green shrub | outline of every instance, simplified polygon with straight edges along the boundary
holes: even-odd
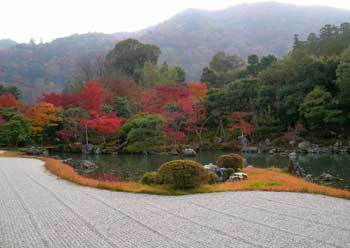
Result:
[[[243,158],[238,154],[237,154],[231,153],[233,154],[229,154],[220,156],[217,162],[217,164],[219,167],[226,168],[231,168],[235,170],[236,171],[243,168]]]
[[[231,176],[234,172],[235,174],[235,170],[232,168],[228,168],[227,170],[228,176]],[[239,170],[239,169],[238,168],[238,170]]]
[[[169,184],[173,185],[177,189],[181,189],[192,188],[198,186],[202,181],[203,176],[205,172],[203,165],[194,161],[190,160],[175,160],[162,164],[159,170],[159,172],[165,184]]]
[[[219,178],[216,173],[212,172],[205,172],[202,178],[202,183],[213,184],[215,184],[219,182]]]
[[[162,184],[162,178],[158,172],[146,172],[141,179],[141,183],[144,184],[148,185],[157,184]]]

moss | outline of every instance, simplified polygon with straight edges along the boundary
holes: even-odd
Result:
[[[250,185],[253,189],[258,189],[263,187],[267,187],[282,186],[283,184],[282,182],[272,181],[266,181],[268,182],[260,181],[254,181],[256,182],[251,182]]]

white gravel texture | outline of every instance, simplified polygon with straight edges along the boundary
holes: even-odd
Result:
[[[0,158],[0,248],[12,247],[17,248],[65,247],[69,248],[84,247],[92,248],[115,247],[151,247],[173,248],[186,247],[265,247],[269,248],[274,247],[318,247],[350,247],[350,201],[317,195],[292,193],[252,192],[235,192],[204,194],[176,197],[123,193],[78,186],[57,177],[45,170],[42,161],[32,159],[12,158]]]

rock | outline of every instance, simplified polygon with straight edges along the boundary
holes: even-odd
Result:
[[[218,137],[215,137],[214,139],[214,143],[217,144],[219,144],[223,142],[222,138]]]
[[[297,157],[297,153],[296,152],[292,152],[288,154],[289,158],[291,158],[295,159]]]
[[[270,150],[269,151],[268,153],[272,155],[273,154],[277,152],[276,148],[274,148]]]
[[[241,152],[248,153],[257,153],[258,152],[258,148],[256,147],[243,147],[241,150]]]
[[[217,173],[220,169],[218,166],[211,163],[210,164],[204,165],[204,169],[207,171],[215,173]]]
[[[98,147],[97,146],[94,150],[94,154],[98,154],[96,155],[101,154],[101,149]]]
[[[254,166],[253,165],[249,165],[245,168],[254,168]]]
[[[178,156],[179,154],[179,152],[175,149],[177,148],[173,148],[170,152],[171,155]]]
[[[266,138],[264,142],[264,145],[267,146],[271,146],[271,142],[270,139]]]
[[[292,140],[288,142],[290,143],[289,144],[293,147],[295,146],[296,142],[297,141]]]
[[[305,180],[309,182],[314,182],[313,176],[311,174],[307,174],[305,177]]]
[[[216,173],[218,176],[220,181],[223,182],[224,182],[229,179],[229,175],[227,169],[228,168],[219,168]]]
[[[25,152],[27,155],[36,156],[49,156],[49,154],[48,150],[44,148],[34,147],[30,147],[25,150]]]
[[[94,163],[90,161],[86,160],[82,160],[81,162],[80,160],[80,167],[83,169],[96,169],[98,166]]]
[[[244,147],[246,147],[248,145],[248,141],[247,137],[243,134],[239,136],[238,135],[238,140],[239,140],[241,145]]]
[[[61,161],[66,164],[71,166],[72,167],[76,169],[79,169],[80,167],[80,162],[76,160],[74,160],[70,158],[66,159]]]
[[[315,181],[322,183],[331,183],[336,182],[340,180],[340,178],[338,178],[328,173],[322,173],[320,176],[315,179]]]
[[[220,183],[221,182],[225,182],[229,177],[228,170],[227,168],[221,168],[211,163],[203,166],[206,171],[215,173],[219,178]]]
[[[182,154],[183,156],[188,157],[193,157],[197,155],[196,151],[193,149],[189,148],[185,148],[184,150],[183,148]]]
[[[298,147],[299,149],[306,150],[310,148],[311,147],[311,143],[308,141],[304,141],[300,143],[299,142]]]
[[[94,150],[94,145],[90,144],[84,144],[86,145],[82,145],[82,153],[85,154],[92,154]]]
[[[235,173],[229,177],[228,181],[233,182],[231,181],[236,181],[245,180],[249,177],[248,176],[246,173],[240,172],[236,172],[238,173]]]

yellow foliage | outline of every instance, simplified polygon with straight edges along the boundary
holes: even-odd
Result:
[[[32,123],[32,131],[36,133],[40,133],[41,132],[46,128],[59,125],[56,123],[62,119],[62,118],[58,116],[58,114],[60,110],[60,108],[54,106],[53,104],[45,102],[39,102],[34,105],[30,115]]]

